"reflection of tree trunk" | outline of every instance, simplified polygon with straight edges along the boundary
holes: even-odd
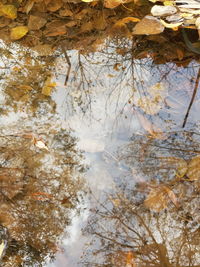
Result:
[[[197,91],[199,83],[200,75],[200,67],[199,69],[195,83],[195,87],[194,88],[192,97],[187,110],[184,120],[182,127],[183,128],[185,127],[189,113],[195,98]]]

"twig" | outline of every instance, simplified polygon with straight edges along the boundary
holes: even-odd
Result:
[[[68,67],[65,80],[64,85],[67,86],[67,84],[69,77],[71,69],[71,63],[68,55],[65,48],[64,48],[63,44],[61,44],[61,48],[65,57],[66,60],[68,64]]]
[[[195,86],[194,88],[192,97],[187,110],[184,120],[182,127],[183,128],[185,127],[189,113],[195,98],[197,91],[199,83],[200,77],[200,66],[198,72],[197,77],[195,82]]]

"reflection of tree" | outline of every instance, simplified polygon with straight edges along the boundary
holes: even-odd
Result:
[[[50,97],[51,91],[43,92],[44,83],[52,74],[54,67],[54,56],[46,57],[40,57],[26,49],[15,47],[9,47],[2,45],[1,64],[1,85],[4,89],[1,96],[3,113],[1,120],[5,119],[1,128],[0,143],[1,150],[0,163],[0,224],[8,230],[8,246],[2,261],[3,266],[43,266],[48,259],[53,259],[66,232],[66,226],[70,224],[72,211],[78,211],[79,193],[83,186],[80,176],[81,166],[79,162],[81,157],[76,148],[76,139],[71,136],[69,131],[62,129],[55,118],[55,103]],[[46,143],[48,150],[37,146],[38,141]],[[15,123],[9,122],[13,115],[18,119]]]
[[[2,225],[9,230],[10,240],[6,255],[3,260],[5,266],[10,266],[12,261],[12,266],[41,266],[47,256],[53,256],[58,249],[59,243],[63,236],[66,227],[70,222],[70,210],[76,206],[78,200],[76,195],[82,184],[78,177],[76,178],[75,170],[79,168],[78,157],[75,148],[75,140],[69,134],[62,130],[56,132],[49,130],[47,139],[51,141],[49,145],[49,151],[39,149],[32,144],[31,139],[27,139],[28,133],[20,136],[1,137],[1,148],[2,152],[1,159],[0,177],[1,181],[1,215],[0,220]]]
[[[85,229],[85,233],[94,235],[92,241],[85,254],[83,261],[83,266],[131,266],[146,267],[153,266],[161,267],[175,266],[179,267],[200,266],[199,254],[200,252],[200,241],[199,228],[200,224],[199,207],[199,195],[200,189],[198,180],[193,182],[188,180],[186,177],[174,179],[176,175],[173,173],[174,177],[167,177],[170,167],[166,170],[163,166],[163,159],[169,157],[171,153],[175,157],[187,155],[186,158],[195,154],[186,150],[189,148],[189,140],[191,145],[193,141],[190,137],[195,135],[188,133],[180,133],[179,146],[178,145],[178,137],[174,140],[172,135],[164,144],[171,150],[164,154],[165,149],[159,151],[157,147],[147,147],[145,156],[146,158],[145,162],[133,165],[139,155],[137,139],[134,140],[126,154],[124,154],[125,160],[133,170],[138,167],[137,172],[127,179],[121,177],[115,193],[106,193],[100,202],[98,208],[93,211],[88,225]],[[173,198],[169,199],[168,207],[158,212],[155,212],[147,207],[144,200],[149,196],[149,192],[163,186],[167,186],[174,192],[177,198],[178,204],[176,206]],[[154,203],[163,201],[158,193],[154,198]],[[161,147],[163,141],[151,141],[151,146],[160,143]],[[146,172],[147,165],[152,168],[150,172]],[[168,145],[174,143],[175,150]],[[160,157],[160,153],[163,153],[163,158]],[[184,147],[186,151],[180,151]],[[144,179],[144,173],[148,179]],[[194,142],[194,146],[198,138]],[[140,144],[140,148],[144,144]],[[139,176],[140,180],[136,180]]]

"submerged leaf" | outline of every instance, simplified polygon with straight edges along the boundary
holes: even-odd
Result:
[[[197,157],[192,158],[188,165],[188,170],[186,174],[187,176],[191,181],[198,180],[200,179],[200,156],[195,156]]]
[[[166,208],[167,208],[168,205],[170,200],[172,201],[175,206],[178,206],[178,202],[176,197],[172,190],[165,186],[162,185],[152,188],[149,194],[144,202],[145,206],[151,210],[156,211],[154,212],[159,212]]]

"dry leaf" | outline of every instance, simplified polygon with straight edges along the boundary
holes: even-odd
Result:
[[[178,58],[180,61],[184,58],[184,54],[183,50],[182,50],[178,48],[176,50]]]
[[[161,100],[162,100],[160,96],[159,96],[155,98],[153,98],[149,96],[144,96],[140,98],[139,98],[135,104],[143,110],[146,114],[153,115],[157,114],[161,108],[162,103]]]
[[[28,0],[28,1],[24,7],[23,6],[22,12],[25,12],[27,14],[30,12],[33,7],[35,1],[33,0]]]
[[[104,2],[104,6],[107,8],[111,8],[111,9],[116,7],[125,2],[122,0],[105,0]]]
[[[37,16],[30,15],[29,17],[28,24],[28,28],[31,30],[38,30],[44,26],[47,22],[47,20],[41,17]]]
[[[48,151],[49,150],[45,143],[41,140],[37,140],[35,137],[33,140],[35,146],[41,149],[44,149]]]
[[[139,35],[143,34],[148,35],[154,34],[158,34],[164,31],[164,27],[158,19],[152,16],[145,16],[141,21],[137,23],[133,30],[133,34]]]
[[[159,212],[166,208],[167,208],[168,205],[170,200],[172,201],[174,205],[178,206],[178,202],[176,197],[172,190],[165,186],[161,185],[158,186],[153,188],[152,188],[149,194],[144,202],[145,206],[151,210],[156,211],[154,212]]]
[[[132,22],[138,22],[141,20],[139,18],[133,17],[125,17],[125,18],[118,20],[114,25],[114,27],[122,27],[123,26],[127,23]]]
[[[59,15],[62,16],[66,17],[65,16],[67,17],[68,16],[71,16],[69,17],[73,16],[73,12],[72,11],[68,9],[64,9],[63,11],[63,9],[59,11]]]
[[[178,27],[183,24],[183,22],[173,23],[166,23],[164,20],[160,19],[160,21],[165,28],[171,28],[172,29]]]
[[[37,52],[40,56],[48,56],[53,54],[54,50],[51,46],[52,45],[46,44],[42,45],[38,45],[33,48],[33,50]]]
[[[0,10],[3,16],[4,16],[11,19],[15,19],[17,16],[17,8],[13,5],[4,5],[0,7]]]
[[[12,40],[18,40],[25,36],[28,32],[28,27],[26,26],[18,26],[16,27],[11,29],[11,33],[10,36]]]
[[[47,24],[46,25],[46,30],[44,32],[45,35],[48,36],[57,36],[66,34],[67,31],[66,30],[65,22],[64,22],[60,20],[55,20],[57,21],[53,21]]]
[[[184,177],[188,169],[188,165],[186,161],[184,159],[176,157],[162,157],[160,158],[161,164],[161,168],[168,168],[172,169],[172,168],[176,170],[176,176],[180,178]]]
[[[48,77],[47,80],[46,80],[44,85],[42,89],[42,94],[48,96],[50,96],[53,88],[56,86],[56,83],[51,81],[51,77]]]
[[[47,10],[53,12],[55,12],[61,8],[63,4],[62,0],[51,0],[49,4],[47,6]]]
[[[33,88],[31,86],[27,85],[18,85],[17,88],[20,89],[27,91],[31,91]]]
[[[187,176],[191,181],[198,180],[200,179],[200,156],[195,156],[197,157],[192,158],[189,163],[188,166],[188,170],[186,174]]]

